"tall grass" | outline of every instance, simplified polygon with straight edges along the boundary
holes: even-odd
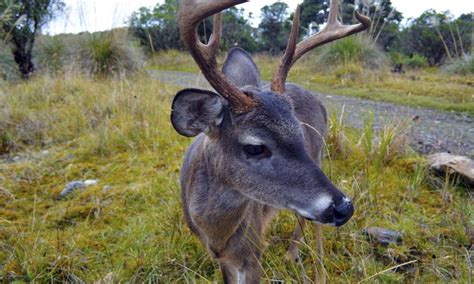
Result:
[[[2,81],[1,80],[6,81],[14,81],[19,79],[18,67],[17,66],[15,62],[11,51],[9,47],[0,39],[0,83]]]
[[[468,75],[473,75],[474,73],[474,57],[472,57],[472,55],[467,56],[466,54],[466,56],[456,59],[453,60],[444,65],[442,68],[443,71],[449,74]]]
[[[358,64],[367,68],[374,69],[380,69],[386,67],[387,61],[385,53],[369,38],[365,36],[360,35],[356,36],[351,36],[331,43],[323,47],[319,55],[317,63],[322,68],[326,69],[328,66],[332,66],[352,64]]]
[[[122,76],[139,70],[143,64],[143,56],[137,44],[129,40],[125,32],[116,31],[90,34],[83,35],[79,45],[77,61],[81,69],[87,74],[97,76]]]
[[[63,70],[64,66],[66,63],[67,58],[71,56],[70,52],[72,52],[71,48],[68,48],[67,44],[73,45],[69,42],[66,42],[62,37],[58,36],[40,36],[36,42],[34,53],[35,57],[35,64],[41,72],[57,73]]]

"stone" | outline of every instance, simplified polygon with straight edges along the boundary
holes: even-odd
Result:
[[[462,181],[466,185],[471,188],[474,188],[474,161],[467,157],[463,156],[454,155],[447,153],[437,153],[428,156],[428,163],[430,171],[442,176],[445,176],[446,174],[451,175],[458,176]]]
[[[398,245],[402,243],[402,235],[400,232],[392,230],[382,228],[378,227],[369,227],[364,230],[364,232],[369,238],[372,242],[376,242],[382,245],[394,244],[398,244]]]
[[[78,181],[73,181],[68,183],[62,191],[61,190],[60,197],[62,198],[66,197],[66,196],[75,191],[79,189],[82,190],[89,186],[96,185],[98,182],[98,180],[84,180],[86,181],[76,180]]]

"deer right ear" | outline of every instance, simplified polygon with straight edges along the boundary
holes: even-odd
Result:
[[[214,92],[196,89],[185,89],[178,92],[174,98],[172,105],[171,120],[173,126],[178,133],[184,136],[191,137],[195,136],[202,132],[206,132],[222,123],[224,106],[227,104],[226,100]]]
[[[247,86],[252,86],[259,87],[261,83],[260,78],[260,73],[256,65],[249,54],[243,49],[239,47],[233,47],[228,53],[223,66],[222,70],[226,77],[235,85],[240,88]]]

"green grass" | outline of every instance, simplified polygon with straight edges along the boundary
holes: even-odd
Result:
[[[348,62],[342,65],[330,67],[323,65],[318,66],[318,53],[312,53],[299,61],[291,70],[288,80],[301,85],[308,89],[325,93],[349,96],[410,106],[431,108],[446,111],[464,112],[470,114],[474,114],[474,75],[448,75],[441,71],[434,69],[408,70],[406,74],[392,74],[388,68],[376,70],[358,65],[354,62]],[[189,55],[174,51],[156,55],[151,62],[149,68],[156,69],[189,72],[200,72]],[[254,58],[261,71],[263,80],[270,80],[278,62],[279,58],[262,55],[256,55]],[[223,62],[225,57],[221,56],[218,61]],[[179,64],[172,64],[174,59],[178,60]]]
[[[142,73],[127,80],[92,80],[78,75],[61,79],[40,77],[28,82],[4,85],[0,90],[0,129],[5,153],[18,157],[16,162],[2,161],[0,167],[0,280],[4,282],[17,281],[51,282],[81,279],[88,283],[101,280],[140,282],[214,282],[220,278],[219,266],[210,259],[202,246],[186,227],[180,203],[178,178],[182,157],[191,140],[177,135],[169,122],[170,102],[178,88],[151,80]],[[345,127],[343,119],[332,117],[324,169],[333,182],[355,200],[356,214],[348,224],[339,229],[329,228],[324,229],[326,255],[324,263],[330,283],[355,282],[367,279],[371,282],[468,282],[469,276],[466,247],[469,243],[473,205],[464,192],[447,183],[442,190],[432,189],[427,181],[423,160],[400,146],[402,135],[394,128],[388,128],[383,137],[368,130],[356,130]],[[264,280],[279,279],[302,281],[302,267],[283,261],[295,223],[294,215],[283,211],[271,225],[267,236],[268,244],[263,261]],[[369,243],[362,230],[368,226],[377,226],[402,231],[404,244],[384,247]],[[313,280],[317,261],[314,232],[309,225],[302,246],[303,270]],[[99,183],[64,200],[57,197],[67,182],[78,179],[99,179]],[[366,140],[370,137],[370,147],[363,146]],[[389,268],[401,265],[398,270]]]

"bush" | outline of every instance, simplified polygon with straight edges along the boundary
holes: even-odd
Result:
[[[470,75],[474,74],[474,57],[470,56],[465,56],[461,58],[456,59],[450,62],[449,62],[441,68],[442,71],[451,74],[466,75]]]
[[[90,34],[84,34],[79,44],[78,56],[76,61],[82,71],[89,75],[98,76],[120,76],[137,71],[143,64],[143,58],[142,53],[135,43],[128,39],[127,33],[122,31],[113,31],[111,32],[106,32]]]
[[[65,64],[67,53],[67,45],[61,37],[57,36],[50,37],[48,36],[43,36],[38,39],[37,44],[35,47],[35,64],[39,70],[54,73],[62,71]]]
[[[18,68],[13,58],[12,52],[11,51],[9,47],[7,47],[0,39],[0,80],[7,80],[9,81],[19,79]]]
[[[411,58],[407,59],[405,63],[407,67],[411,68],[412,69],[419,69],[428,67],[429,63],[427,58],[423,56],[418,54],[414,54]]]
[[[391,65],[394,66],[398,64],[400,64],[405,65],[406,63],[410,58],[406,55],[402,53],[398,52],[388,52],[387,54]]]
[[[321,52],[318,59],[318,66],[328,66],[352,64],[359,64],[372,69],[379,69],[386,66],[387,60],[385,53],[370,39],[365,36],[359,36],[351,36],[335,42],[324,47]]]

